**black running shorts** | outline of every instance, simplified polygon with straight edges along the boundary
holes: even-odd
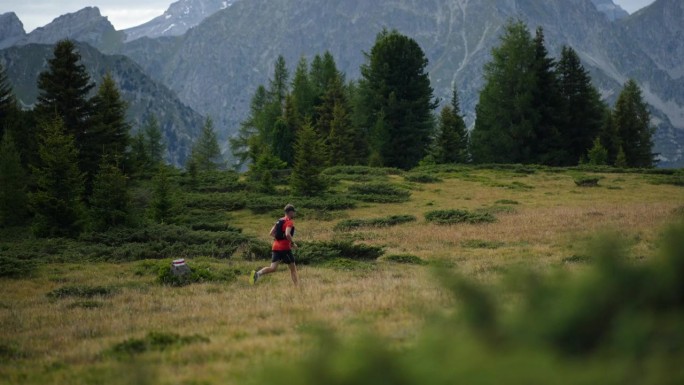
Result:
[[[294,257],[291,250],[286,250],[282,251],[272,251],[272,262],[281,262],[289,265],[295,262]]]

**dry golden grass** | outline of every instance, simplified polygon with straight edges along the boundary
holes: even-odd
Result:
[[[157,383],[163,384],[244,383],[250,372],[271,361],[295,360],[313,344],[312,331],[321,327],[345,335],[368,329],[400,344],[410,344],[427,316],[448,306],[453,300],[437,283],[429,267],[399,265],[380,261],[372,269],[349,271],[300,266],[301,287],[293,288],[286,268],[265,278],[255,286],[249,286],[245,276],[230,284],[198,284],[176,289],[155,284],[153,277],[134,275],[135,264],[51,264],[42,266],[35,278],[16,280],[3,279],[0,294],[0,349],[13,349],[13,357],[0,356],[0,383],[22,384]],[[486,170],[470,172],[468,177],[446,178],[441,184],[413,185],[412,198],[408,203],[380,205],[368,204],[343,214],[351,218],[371,218],[397,214],[414,214],[419,221],[395,227],[351,232],[361,242],[384,246],[387,254],[409,253],[451,268],[456,272],[485,282],[496,281],[508,268],[521,267],[545,270],[556,268],[578,269],[562,260],[582,252],[583,240],[609,228],[628,237],[634,258],[648,258],[654,254],[654,240],[664,224],[673,219],[673,212],[684,204],[682,187],[647,184],[641,175],[604,175],[599,188],[576,188],[570,175],[540,173],[528,176]],[[104,352],[126,339],[144,337],[150,331],[207,336],[211,341],[136,356],[135,361],[115,359]],[[491,206],[504,199],[517,201],[515,212],[498,214],[496,224],[442,226],[426,223],[423,216],[426,211],[441,209],[475,209]],[[95,298],[103,306],[87,309],[72,306],[79,298],[49,299],[45,294],[64,285],[101,285],[119,288],[111,297]],[[331,230],[337,221],[298,220],[297,237],[303,240],[328,240],[340,235]],[[232,224],[244,228],[245,233],[267,240],[267,232],[275,218],[255,216],[246,211],[234,214]],[[213,262],[243,268],[259,268],[263,263],[238,260]],[[464,242],[477,240],[496,243],[492,248],[463,247]],[[392,177],[392,182],[406,185],[400,177]],[[516,186],[516,181],[532,188]]]

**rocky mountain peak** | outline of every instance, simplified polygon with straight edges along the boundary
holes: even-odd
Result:
[[[238,0],[180,0],[171,4],[164,14],[142,25],[125,30],[127,42],[143,37],[179,36],[183,34],[191,28],[198,25],[206,18],[221,10],[230,6]]]
[[[598,10],[607,16],[610,21],[620,20],[630,15],[629,13],[622,8],[611,0],[592,0],[592,1]]]
[[[47,25],[36,29],[19,42],[19,44],[39,43],[40,44],[52,44],[62,39],[67,38],[89,44],[99,49],[104,52],[112,52],[118,49],[123,42],[123,38],[122,34],[118,33],[106,17],[101,15],[99,8],[95,7],[87,7],[74,13],[71,13],[60,16]]]
[[[11,46],[26,35],[23,24],[14,12],[9,12],[0,15],[0,49]]]

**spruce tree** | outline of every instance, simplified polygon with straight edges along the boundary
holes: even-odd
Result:
[[[317,119],[315,123],[315,128],[322,140],[327,141],[331,131],[331,124],[333,120],[334,110],[337,105],[342,105],[343,107],[348,109],[348,102],[347,97],[341,77],[332,78],[320,99],[320,102],[316,108],[316,113]]]
[[[129,156],[129,161],[135,173],[141,174],[147,171],[151,162],[148,152],[146,148],[146,140],[144,132],[140,129],[133,137],[131,141],[131,150]]]
[[[108,157],[118,164],[123,168],[126,150],[129,145],[129,137],[130,125],[126,120],[126,103],[122,100],[116,84],[109,73],[104,77],[96,95],[91,100],[93,108],[93,115],[90,121],[88,132],[84,136],[84,142],[82,158],[86,160],[86,165],[98,167],[86,170],[92,177],[98,170],[102,162],[102,157]]]
[[[10,122],[17,109],[16,100],[13,93],[11,85],[9,83],[7,74],[1,63],[0,66],[0,138],[2,138],[6,129],[9,128]]]
[[[216,134],[213,127],[213,121],[209,118],[207,118],[201,132],[200,136],[197,141],[192,147],[191,160],[200,172],[214,171],[225,168],[225,163],[222,157]]]
[[[432,156],[435,164],[464,163],[465,154],[461,153],[462,149],[460,148],[461,140],[457,130],[459,124],[457,115],[455,114],[452,106],[448,105],[442,108],[442,111],[440,115],[438,128],[433,147]]]
[[[601,143],[606,150],[608,156],[607,163],[611,165],[615,163],[619,149],[619,139],[613,118],[613,114],[611,110],[606,107],[603,113],[603,120],[599,136]]]
[[[554,59],[550,57],[546,48],[544,33],[542,27],[538,27],[534,38],[535,54],[534,66],[536,86],[533,92],[533,103],[537,120],[534,127],[533,142],[529,162],[541,164],[554,165],[561,165],[565,158],[559,130],[562,114],[562,101],[555,69],[556,64]]]
[[[294,163],[294,146],[301,119],[297,110],[297,106],[294,98],[291,94],[286,96],[284,113],[283,117],[276,122],[273,133],[273,140],[271,146],[274,155],[286,163],[290,168]]]
[[[591,78],[588,72],[582,65],[578,55],[572,48],[564,46],[556,70],[563,102],[561,136],[561,142],[566,153],[561,165],[575,165],[581,157],[586,155],[596,137],[601,134],[604,123],[605,107],[601,101],[598,90],[592,85]],[[602,140],[603,145],[611,145],[605,136]]]
[[[636,167],[649,168],[654,166],[653,142],[652,137],[655,130],[650,124],[650,113],[647,106],[643,100],[641,89],[634,80],[630,79],[625,85],[618,98],[614,111],[614,121],[626,161],[628,167]]]
[[[144,123],[143,130],[145,137],[144,147],[146,151],[149,162],[147,166],[147,170],[156,170],[159,165],[163,163],[164,156],[166,151],[166,146],[163,137],[161,129],[155,116],[149,116]]]
[[[316,95],[313,85],[309,78],[309,67],[305,57],[302,57],[297,66],[292,83],[292,90],[291,94],[297,108],[298,115],[302,118],[314,119],[314,111]]]
[[[156,223],[168,223],[172,217],[174,207],[173,190],[169,176],[169,172],[166,165],[160,164],[158,167],[157,172],[153,180],[153,198],[150,205],[149,212],[150,218]]]
[[[289,75],[284,57],[280,54],[275,62],[273,78],[269,80],[269,93],[272,101],[275,102],[282,107],[285,101],[285,98],[289,91],[288,85]]]
[[[362,133],[352,123],[346,104],[341,101],[334,106],[332,121],[330,125],[330,134],[328,140],[329,165],[360,165],[365,163],[366,155],[366,144]]]
[[[255,163],[260,155],[265,152],[270,144],[267,137],[265,110],[268,103],[268,92],[264,86],[260,85],[251,99],[249,115],[247,119],[241,123],[237,136],[229,140],[231,149],[236,161],[237,168],[244,166],[248,161]]]
[[[602,144],[599,136],[594,141],[592,148],[589,151],[587,156],[588,158],[588,164],[593,165],[608,165],[608,152]]]
[[[39,118],[45,121],[52,121],[56,116],[60,118],[68,134],[73,136],[78,150],[82,152],[85,145],[84,137],[88,129],[88,120],[92,113],[92,105],[88,97],[89,93],[94,86],[84,66],[73,42],[69,40],[63,40],[56,43],[52,58],[48,60],[48,69],[39,74],[38,85],[40,92],[37,99],[35,110]],[[82,160],[81,165],[82,169],[88,169],[88,165]]]
[[[2,135],[0,143],[0,226],[17,225],[23,223],[26,218],[27,210],[27,181],[26,174],[21,164],[21,158],[9,131],[5,131]]]
[[[297,134],[297,139],[295,147],[295,158],[293,170],[291,177],[291,186],[293,191],[296,195],[307,196],[314,196],[322,194],[326,188],[326,184],[321,174],[324,168],[327,157],[322,142],[308,120],[300,129]]]
[[[31,168],[36,185],[36,190],[29,195],[30,204],[35,216],[33,223],[33,232],[40,236],[76,236],[83,227],[85,215],[82,199],[84,190],[84,176],[78,167],[78,153],[73,136],[67,133],[60,118],[56,118],[43,124],[42,131],[39,141],[40,166]]]
[[[130,204],[130,198],[127,185],[127,179],[117,164],[110,157],[102,157],[101,164],[99,170],[94,179],[92,195],[89,202],[89,210],[93,229],[97,231],[104,231],[111,228],[124,225],[127,221]]]
[[[379,143],[380,147],[375,149],[386,166],[409,169],[417,165],[428,151],[434,124],[432,113],[437,104],[433,97],[433,90],[426,70],[428,61],[423,51],[416,41],[395,31],[389,32],[385,30],[377,36],[375,43],[370,52],[366,55],[367,63],[361,66],[365,99],[371,113],[366,118],[366,127],[373,127],[380,113],[384,112],[384,128],[387,132],[387,142]]]
[[[512,21],[506,25],[500,45],[492,49],[492,61],[484,65],[484,74],[485,84],[475,111],[477,115],[474,129],[471,134],[471,151],[474,163],[528,163],[534,160],[534,144],[537,139],[535,132],[539,119],[539,115],[534,104],[537,92],[536,48],[526,25],[521,21]]]

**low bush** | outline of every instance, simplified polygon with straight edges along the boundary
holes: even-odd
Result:
[[[575,177],[574,181],[577,186],[582,187],[594,187],[598,186],[598,183],[600,179],[599,177],[587,176],[577,176],[579,177]]]
[[[495,202],[496,204],[509,205],[518,205],[519,203],[518,201],[507,199],[503,199]]]
[[[412,215],[395,215],[386,217],[369,219],[351,219],[340,221],[335,225],[334,230],[339,231],[346,231],[369,227],[376,228],[389,227],[416,221],[416,217]]]
[[[186,261],[191,271],[187,274],[178,276],[173,274],[171,267],[171,260],[160,263],[157,276],[157,282],[163,285],[174,286],[178,287],[196,283],[219,282],[233,282],[241,272],[238,270],[213,266],[207,263],[196,262]]]
[[[210,342],[209,338],[198,334],[185,336],[173,333],[149,332],[144,338],[132,338],[116,344],[106,351],[106,354],[121,358],[140,354],[151,351],[156,351],[160,352],[168,349],[181,347],[186,345],[200,343],[206,343]]]
[[[307,265],[310,264],[317,264],[322,263],[328,260],[343,258],[360,261],[370,261],[375,260],[383,254],[383,249],[378,246],[374,246],[363,244],[355,244],[351,241],[341,240],[340,241],[318,242],[312,242],[302,243],[299,249],[295,253],[296,262]]]
[[[470,212],[466,210],[437,210],[425,213],[425,217],[426,221],[442,225],[445,225],[463,223],[475,224],[482,223],[491,223],[496,221],[496,217],[490,213],[474,212]]]
[[[334,166],[326,169],[321,173],[324,175],[371,175],[375,176],[392,175],[399,175],[403,172],[401,170],[394,168],[373,167],[367,166]]]
[[[326,211],[335,211],[351,209],[355,207],[356,203],[347,197],[331,195],[333,196],[315,197],[306,198],[304,197],[294,197],[262,196],[254,199],[250,199],[247,204],[247,208],[256,214],[261,214],[277,212],[282,212],[287,203],[292,203],[298,210],[302,209]]]
[[[383,257],[383,261],[384,260],[396,263],[405,264],[422,265],[426,265],[429,263],[417,256],[409,254],[394,254]]]
[[[0,255],[0,278],[23,278],[31,276],[34,272],[37,266],[36,262],[32,260],[22,259],[5,256]]]
[[[87,301],[79,301],[72,303],[67,306],[67,308],[72,309],[78,308],[87,309],[91,309],[100,308],[104,306],[104,303],[97,301],[89,300],[85,300]]]
[[[442,181],[442,179],[432,174],[424,173],[409,173],[404,176],[404,179],[409,182],[420,183],[437,183]]]
[[[182,202],[185,207],[192,208],[197,208],[205,210],[237,211],[245,208],[247,203],[247,196],[243,193],[190,193],[183,194]]]
[[[475,211],[476,213],[493,214],[491,215],[500,214],[506,214],[515,213],[517,208],[510,206],[495,205],[493,206],[485,207],[476,209]]]
[[[46,297],[53,299],[59,299],[69,297],[86,298],[111,296],[118,293],[118,289],[113,287],[103,286],[75,285],[73,286],[63,286],[48,293]]]

